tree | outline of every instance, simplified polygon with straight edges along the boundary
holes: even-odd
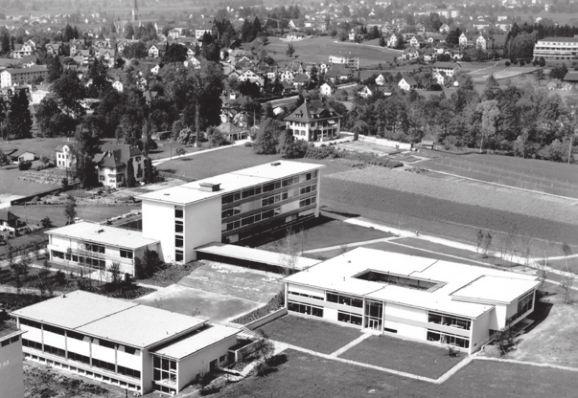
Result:
[[[180,63],[184,62],[187,58],[187,48],[180,44],[174,43],[169,45],[168,45],[163,58],[163,63]]]
[[[207,132],[207,136],[209,143],[210,147],[216,147],[220,146],[225,145],[228,143],[226,139],[220,130],[219,130],[214,127],[210,127]]]
[[[130,187],[134,187],[136,184],[136,182],[134,168],[132,160],[128,160],[126,166],[126,186],[130,188]]]
[[[481,112],[481,126],[480,149],[480,153],[483,151],[484,141],[495,134],[497,129],[497,119],[500,114],[497,101],[495,100],[486,100],[478,105],[478,111]]]
[[[86,117],[83,121],[82,125],[75,135],[75,155],[77,160],[76,165],[76,174],[84,188],[88,188],[96,186],[98,183],[98,178],[95,165],[93,161],[94,156],[100,151],[100,141],[95,131],[93,120],[91,117]]]
[[[27,92],[21,89],[16,91],[11,100],[10,109],[7,115],[7,121],[6,128],[9,135],[15,138],[31,138],[32,118],[29,106],[29,102]]]
[[[459,28],[455,28],[449,32],[446,38],[446,43],[451,44],[449,45],[457,46],[459,43],[459,37],[460,37],[462,33],[460,29]]]
[[[138,258],[135,259],[135,271],[137,278],[146,278],[152,275],[158,268],[162,263],[156,251],[150,250],[146,248],[143,255],[142,259]]]
[[[58,79],[59,79],[63,72],[63,68],[59,58],[56,54],[56,56],[49,56],[47,60],[47,67],[48,71],[47,80],[48,82],[52,82]]]
[[[47,96],[43,98],[38,107],[35,115],[40,131],[44,137],[52,137],[58,134],[58,131],[54,131],[53,117],[61,113],[60,109],[57,102],[52,96]]]
[[[41,219],[41,224],[43,228],[47,229],[52,227],[53,225],[52,221],[51,220],[48,216],[45,217]]]
[[[292,58],[295,52],[295,48],[294,48],[293,44],[289,43],[287,47],[286,54],[289,58]]]
[[[143,161],[144,165],[143,170],[143,182],[146,184],[154,182],[156,179],[156,171],[153,166],[151,161],[150,158],[146,157]]]
[[[63,74],[60,78],[53,82],[51,87],[58,99],[61,105],[66,108],[76,116],[83,115],[84,111],[80,105],[80,101],[84,96],[85,90],[76,73],[70,71]]]
[[[557,79],[561,80],[565,77],[568,72],[568,69],[565,64],[563,64],[555,67],[551,69],[550,76],[553,79]]]
[[[112,279],[111,284],[115,287],[117,287],[120,281],[120,264],[116,262],[115,262],[110,266],[109,271],[111,275]]]
[[[68,195],[66,201],[64,210],[64,214],[66,218],[66,224],[73,224],[77,215],[76,208],[76,201],[74,197],[70,195]]]
[[[258,154],[276,154],[277,150],[278,140],[275,131],[275,120],[269,119],[262,123],[254,142],[253,145],[254,152]]]

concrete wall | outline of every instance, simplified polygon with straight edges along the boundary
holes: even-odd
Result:
[[[210,361],[217,360],[223,356],[228,356],[228,352],[229,348],[236,344],[237,338],[236,336],[231,336],[203,349],[188,357],[182,359],[178,362],[177,369],[178,373],[177,375],[178,391],[179,391],[194,380],[198,376],[209,372],[210,368]],[[219,363],[219,365],[225,365],[226,359],[224,363]]]
[[[426,340],[427,336],[427,329],[425,325],[427,322],[427,311],[425,310],[409,307],[391,303],[384,303],[384,328],[396,330],[399,335],[410,338],[422,340]]]
[[[221,216],[222,208],[221,197],[217,197],[195,203],[185,208],[184,221],[184,262],[196,260],[196,253],[194,249],[200,246],[213,242],[221,242]]]
[[[159,257],[166,262],[174,262],[175,254],[175,247],[174,210],[175,206],[167,203],[160,203],[149,201],[142,201],[142,232],[144,237],[154,239],[160,241],[160,246]]]
[[[18,341],[10,343],[4,347],[0,346],[0,397],[5,398],[21,398],[24,396],[23,377],[22,363],[23,359],[21,340],[19,338]]]
[[[486,312],[480,316],[472,322],[471,330],[470,347],[470,353],[478,351],[489,339],[489,326],[494,315],[494,309]]]

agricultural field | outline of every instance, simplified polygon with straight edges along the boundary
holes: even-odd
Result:
[[[28,181],[25,181],[20,178],[24,176],[24,172],[20,171],[17,167],[11,169],[1,168],[0,171],[0,195],[11,195],[26,196],[36,194],[58,188],[61,184],[47,184]]]
[[[291,60],[286,54],[289,42],[293,45],[295,52],[294,56],[303,61],[321,63],[327,63],[330,55],[359,57],[360,61],[360,66],[365,66],[381,64],[385,65],[392,61],[399,55],[400,51],[387,48],[383,48],[378,46],[365,44],[360,44],[348,42],[338,42],[335,38],[328,36],[306,38],[300,41],[296,41],[288,42],[276,37],[269,37],[269,43],[265,47],[269,54],[278,62],[290,62]]]
[[[10,207],[10,211],[17,215],[29,223],[38,223],[45,217],[49,217],[54,226],[63,226],[66,222],[66,218],[64,212],[65,205],[18,205]],[[105,221],[108,218],[123,214],[135,209],[140,209],[140,205],[136,204],[122,204],[106,205],[93,204],[89,205],[76,205],[77,217],[84,220],[99,222]]]
[[[483,155],[479,154],[457,155],[446,153],[430,151],[423,151],[422,154],[431,159],[420,163],[417,167],[451,173],[490,182],[528,189],[543,191],[549,193],[578,198],[578,166],[549,161],[494,155]]]

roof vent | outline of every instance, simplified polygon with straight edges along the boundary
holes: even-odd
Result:
[[[281,162],[279,161],[274,161],[276,162],[272,162],[271,165],[272,166],[280,166],[281,164]]]
[[[98,231],[97,229],[97,233],[99,233],[99,234],[104,232],[104,229],[99,229]]]
[[[216,192],[220,190],[220,183],[205,182],[201,182],[199,183],[200,189],[201,191],[214,192]]]

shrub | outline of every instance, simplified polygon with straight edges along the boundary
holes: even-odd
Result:
[[[336,158],[340,157],[338,152],[334,146],[324,146],[318,147],[312,146],[308,147],[307,151],[305,155],[306,158],[317,159],[325,159],[330,158],[328,159]]]
[[[178,147],[175,151],[176,155],[180,156],[185,154],[186,152],[186,150],[182,147]]]
[[[19,162],[18,166],[19,170],[24,171],[24,170],[28,170],[31,168],[32,162],[28,161],[21,161],[23,162]]]

